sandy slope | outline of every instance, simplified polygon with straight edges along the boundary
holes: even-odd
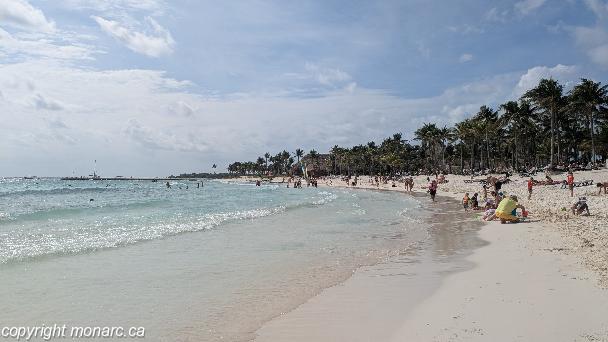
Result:
[[[440,289],[413,311],[389,341],[608,341],[608,291],[596,287],[596,274],[580,266],[576,257],[552,251],[562,238],[538,224],[501,225],[495,221],[482,229],[479,237],[491,243],[475,252],[469,259],[478,265],[471,270],[450,276]]]
[[[608,291],[600,287],[606,285],[608,260],[608,195],[598,195],[596,186],[575,189],[575,196],[587,196],[592,213],[590,217],[573,216],[567,209],[573,200],[566,191],[557,186],[535,187],[532,200],[527,201],[526,179],[515,176],[512,183],[502,186],[505,193],[518,195],[522,202],[532,213],[533,223],[502,225],[497,222],[487,223],[478,235],[490,244],[475,251],[468,259],[476,264],[476,268],[449,276],[439,289],[406,314],[404,309],[400,323],[386,326],[376,340],[389,341],[608,341]],[[354,301],[360,297],[369,297],[373,291],[381,290],[383,285],[365,286],[358,284],[356,276],[349,280],[348,292],[335,288],[329,289],[305,305],[307,312],[299,308],[271,322],[261,329],[264,333],[264,341],[281,341],[279,331],[309,331],[316,329],[315,341],[352,341],[352,334],[326,324],[332,317],[322,314],[333,310],[322,309],[337,305],[346,298]],[[481,185],[463,182],[470,177],[448,176],[450,183],[440,186],[439,194],[460,200],[465,191],[470,193],[481,192]],[[576,180],[608,181],[608,170],[575,173]],[[353,316],[349,324],[356,330],[368,323],[365,319]],[[425,192],[426,177],[417,177],[415,192]],[[366,177],[360,177],[358,187],[377,189]],[[374,314],[387,315],[394,322],[394,310],[375,310]],[[390,183],[379,187],[384,190],[403,191],[403,184],[393,188]],[[330,183],[321,182],[320,186],[345,186],[344,182],[334,180]],[[307,322],[304,327],[297,322]],[[379,301],[378,306],[386,305]]]

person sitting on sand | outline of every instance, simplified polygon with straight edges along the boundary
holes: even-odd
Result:
[[[588,217],[590,214],[589,208],[587,202],[586,197],[579,197],[578,201],[574,203],[572,207],[571,208],[573,214],[576,215],[581,215],[585,210]]]
[[[479,210],[478,193],[474,193],[473,197],[471,199],[471,206],[472,210]]]
[[[489,209],[486,209],[482,217],[483,220],[486,221],[491,221],[495,219],[496,218],[495,211],[496,213],[496,209],[492,208],[487,208]]]
[[[607,193],[608,186],[608,182],[599,182],[595,185],[597,186],[599,190],[598,195],[601,195],[602,189],[603,187],[604,193],[605,194],[607,194],[608,192]]]
[[[518,204],[518,199],[516,195],[512,195],[505,198],[500,201],[496,210],[495,215],[501,220],[501,224],[508,222],[512,222],[514,223],[519,222],[519,218],[515,214],[517,207],[521,209],[525,212],[526,208],[522,205]]]
[[[470,198],[469,199],[469,194],[467,191],[464,196],[462,200],[462,204],[464,208],[465,211],[468,211]]]

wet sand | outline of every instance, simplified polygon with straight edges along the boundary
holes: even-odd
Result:
[[[586,267],[577,253],[562,253],[570,247],[558,230],[538,220],[526,223],[502,225],[498,222],[491,222],[478,228],[481,223],[476,214],[464,214],[460,206],[452,204],[463,194],[456,192],[442,192],[453,199],[439,198],[438,204],[424,203],[432,210],[445,213],[436,217],[436,222],[429,231],[428,245],[378,265],[361,268],[344,283],[328,289],[292,311],[274,319],[257,331],[257,341],[608,341],[608,291],[599,287],[601,274]],[[400,187],[383,189],[403,191]],[[458,214],[449,211],[457,207]]]
[[[327,289],[289,313],[284,314],[269,322],[256,332],[257,337],[255,341],[378,341],[389,340],[395,331],[403,325],[404,318],[440,288],[448,275],[472,269],[474,264],[465,259],[476,248],[483,246],[485,242],[475,237],[482,224],[459,211],[459,206],[455,202],[442,197],[438,203],[431,204],[424,200],[432,214],[429,223],[428,238],[413,248],[380,264],[360,268],[347,280],[343,283]]]

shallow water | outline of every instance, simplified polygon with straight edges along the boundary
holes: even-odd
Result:
[[[403,194],[334,189],[294,189],[276,185],[235,184],[210,181],[202,188],[197,188],[197,182],[176,181],[169,190],[161,182],[125,181],[78,181],[5,179],[0,182],[0,300],[3,305],[0,318],[4,325],[35,325],[46,324],[144,326],[149,340],[190,340],[194,341],[245,340],[265,321],[296,306],[325,288],[345,279],[360,265],[376,263],[398,254],[413,244],[429,237],[419,200]]]

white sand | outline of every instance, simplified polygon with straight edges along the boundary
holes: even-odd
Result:
[[[343,284],[326,290],[297,309],[273,320],[260,329],[256,341],[513,341],[608,341],[608,291],[596,286],[596,274],[582,266],[574,255],[566,255],[553,250],[560,247],[560,237],[537,224],[502,225],[495,221],[481,229],[480,236],[491,244],[477,250],[467,259],[477,265],[471,270],[450,275],[436,292],[426,299],[410,298],[411,286],[422,287],[432,278],[431,274],[417,273],[414,279],[374,276],[382,273],[386,266],[363,268]]]
[[[594,217],[576,217],[560,209],[573,202],[565,190],[554,187],[536,187],[532,201],[521,200],[532,212],[532,218],[540,222],[503,225],[493,221],[480,231],[479,236],[490,244],[475,251],[468,259],[477,265],[473,269],[448,276],[439,289],[421,301],[408,299],[408,287],[391,286],[391,277],[377,277],[375,282],[360,274],[380,271],[372,269],[361,269],[342,285],[328,289],[298,308],[271,321],[258,331],[258,341],[608,341],[608,291],[598,285],[606,285],[608,256],[608,195],[596,196],[596,186],[575,189],[575,196],[587,195]],[[472,193],[481,189],[480,184],[467,184],[462,181],[467,177],[448,176],[449,184],[440,186],[439,194],[450,196],[459,200],[465,191]],[[505,192],[518,194],[521,199],[526,192],[525,180],[515,176],[515,182],[502,186]],[[608,171],[575,173],[577,180],[590,179],[597,181],[608,181]],[[416,191],[421,192],[426,177],[416,177]],[[370,187],[365,177],[360,177],[360,187]],[[383,185],[384,189],[402,191],[403,185],[398,183],[398,189]],[[429,281],[429,277],[419,276],[420,282]],[[403,305],[401,311],[394,308]]]
[[[469,259],[478,265],[474,269],[450,276],[438,291],[416,308],[400,328],[395,331],[390,341],[608,341],[608,292],[597,287],[594,273],[581,267],[576,257],[549,251],[559,246],[560,237],[537,224],[501,225],[494,221],[482,229],[480,236],[491,243],[477,250]]]

